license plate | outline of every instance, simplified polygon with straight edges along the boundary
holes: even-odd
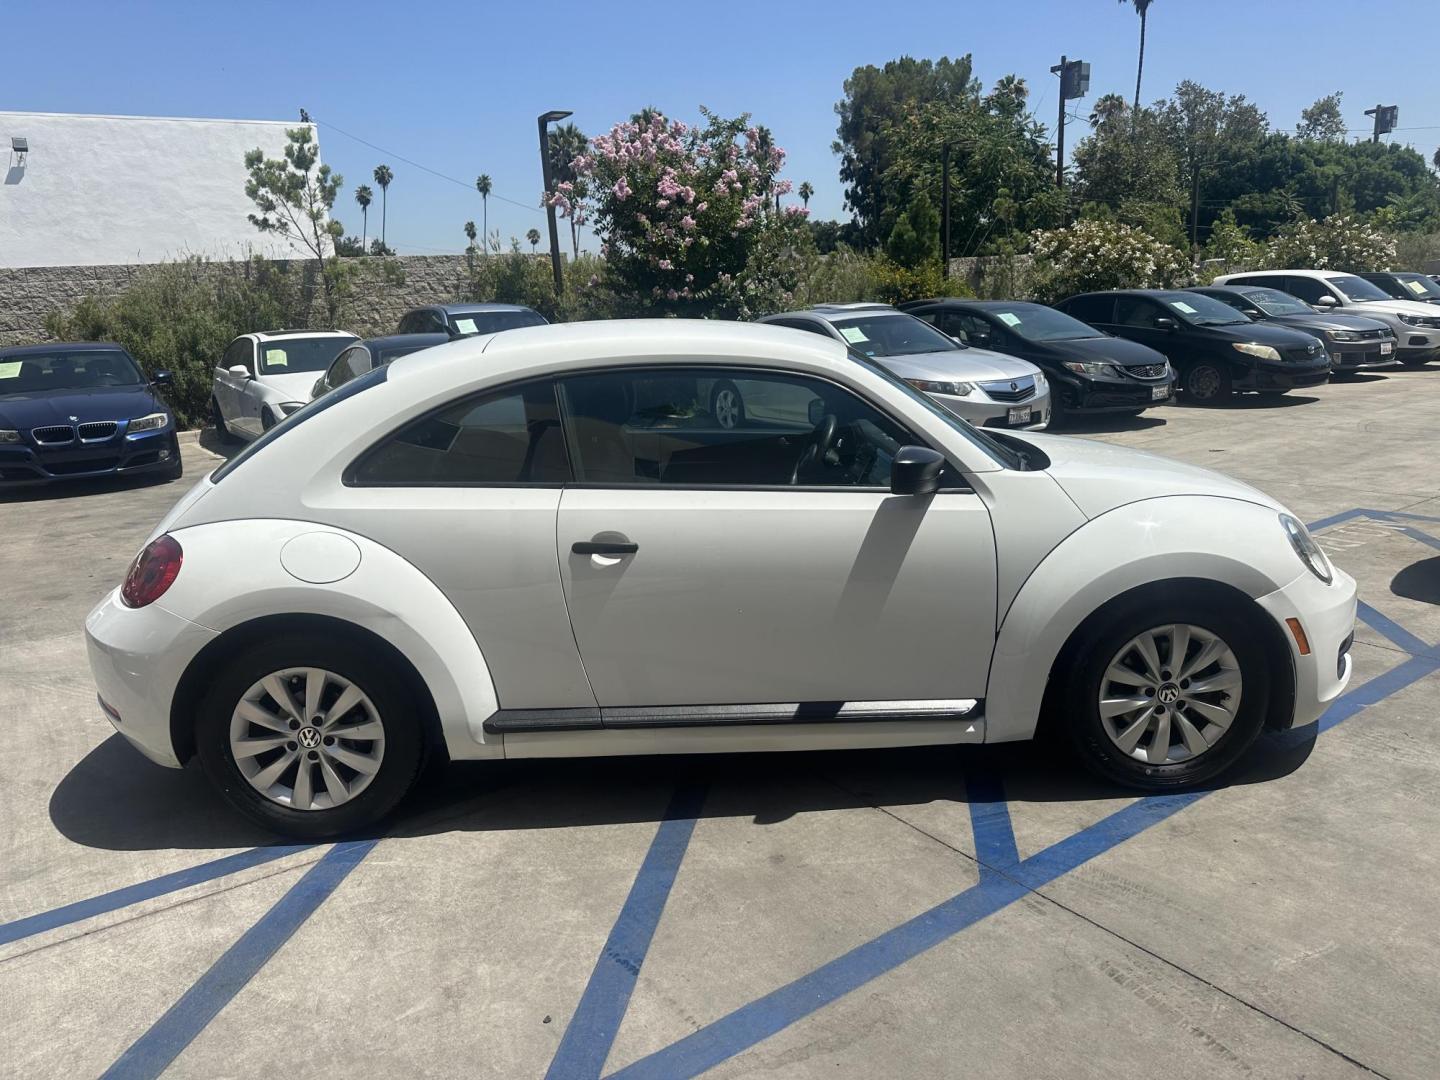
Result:
[[[1152,387],[1152,401],[1157,400],[1163,400],[1169,397],[1169,387]]]
[[[1384,356],[1389,355],[1393,352],[1393,342],[1382,342],[1380,346],[1380,355]]]
[[[1010,408],[1008,411],[1008,422],[1010,425],[1025,424],[1031,422],[1032,410],[1029,406],[1022,407]]]

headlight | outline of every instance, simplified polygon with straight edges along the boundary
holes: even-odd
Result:
[[[1068,370],[1078,374],[1090,376],[1109,376],[1117,374],[1114,365],[1108,363],[1081,361],[1062,361],[1062,366]]]
[[[966,396],[974,390],[974,384],[966,382],[953,382],[931,381],[915,379],[907,379],[906,382],[913,387],[925,393],[955,396]]]
[[[0,430],[0,443],[18,443],[20,440],[20,432],[13,430]]]
[[[1231,347],[1242,353],[1266,360],[1277,361],[1281,359],[1279,352],[1271,346],[1251,343],[1233,343]]]
[[[1339,342],[1357,342],[1363,340],[1361,335],[1357,332],[1338,330],[1336,331],[1329,331],[1328,335],[1332,341]]]
[[[1037,393],[1045,393],[1048,389],[1048,381],[1043,373],[1037,372],[1034,377],[1034,384]]]
[[[1333,571],[1325,554],[1302,523],[1291,515],[1282,513],[1279,520],[1289,539],[1292,546],[1301,560],[1315,576],[1327,584],[1333,582]]]
[[[278,406],[284,416],[288,416],[302,408],[305,404],[301,402],[285,402]]]
[[[128,421],[127,433],[132,434],[164,428],[169,421],[165,413],[155,413]]]
[[[1431,328],[1440,328],[1440,318],[1436,318],[1403,314],[1401,314],[1397,317],[1405,324],[1418,327]]]

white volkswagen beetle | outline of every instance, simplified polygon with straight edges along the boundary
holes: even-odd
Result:
[[[195,757],[225,797],[247,816],[280,832],[316,838],[373,823],[401,801],[431,753],[458,759],[872,747],[1026,740],[1048,710],[1088,765],[1115,781],[1152,791],[1207,781],[1240,759],[1262,728],[1312,723],[1346,685],[1356,603],[1354,580],[1333,568],[1299,521],[1262,492],[1212,472],[1091,441],[975,430],[882,369],[852,358],[840,343],[794,330],[717,322],[650,321],[549,326],[460,340],[374,370],[298,411],[194,487],[155,530],[125,579],[86,619],[90,658],[104,713],[150,759],[176,768]],[[707,411],[716,380],[768,383],[808,407],[723,427]]]

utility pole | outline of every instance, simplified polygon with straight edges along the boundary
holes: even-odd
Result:
[[[1059,64],[1049,70],[1060,77],[1060,89],[1058,106],[1056,184],[1063,192],[1065,185],[1065,147],[1066,105],[1068,101],[1084,97],[1088,91],[1090,79],[1090,63],[1078,60],[1070,60],[1063,54]]]
[[[942,277],[948,279],[949,275],[951,244],[950,183],[950,154],[951,146],[948,142],[943,145],[942,155]]]
[[[1191,237],[1192,255],[1198,252],[1198,219],[1200,199],[1200,178],[1201,166],[1197,159],[1192,170],[1191,219]]]
[[[1365,111],[1365,115],[1374,117],[1374,125],[1372,139],[1372,143],[1379,143],[1381,135],[1392,132],[1398,124],[1398,105],[1381,105],[1377,104],[1376,108]]]

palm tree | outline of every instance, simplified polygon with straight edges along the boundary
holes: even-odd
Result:
[[[368,207],[373,200],[373,193],[370,187],[366,185],[359,185],[355,191],[354,196],[355,200],[362,210],[362,235],[361,252],[363,255],[368,239]]]
[[[386,247],[386,223],[388,204],[388,187],[393,179],[393,173],[388,165],[382,164],[374,168],[373,177],[376,183],[382,188],[382,233],[381,242],[382,248]]]
[[[532,227],[526,234],[526,239],[532,244],[532,254],[536,252],[539,243],[541,239],[541,235],[538,229]]]
[[[1120,4],[1131,3],[1140,18],[1140,33],[1139,54],[1135,95],[1133,108],[1138,116],[1140,102],[1141,82],[1143,71],[1147,14],[1153,0],[1119,0]]]
[[[488,174],[482,174],[477,177],[475,184],[477,191],[482,195],[482,221],[484,234],[488,236],[488,196],[492,190],[492,182]]]
[[[464,232],[468,241],[468,248],[473,248],[477,237],[477,232],[475,224],[472,219],[464,224]]]
[[[798,188],[798,194],[805,208],[808,209],[808,202],[814,193],[814,187],[807,181],[803,181]]]
[[[550,130],[547,145],[551,162],[552,182],[556,184],[567,182],[573,185],[572,194],[577,198],[583,198],[585,193],[583,180],[575,174],[573,160],[589,151],[589,138],[573,123],[567,123]],[[578,219],[573,213],[569,219],[573,253],[578,259]]]

